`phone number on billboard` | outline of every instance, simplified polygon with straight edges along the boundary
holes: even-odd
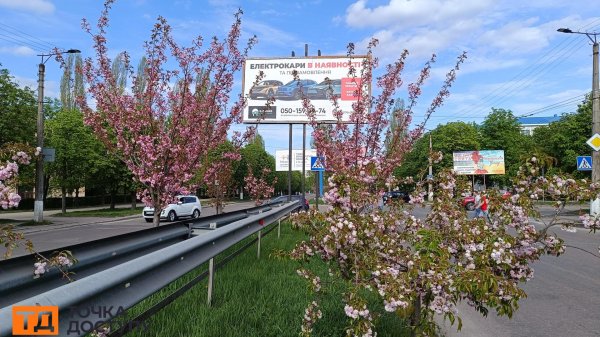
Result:
[[[303,114],[307,113],[307,109],[305,108],[281,108],[280,111],[281,114],[298,114],[302,113]],[[317,108],[316,110],[316,114],[325,114],[326,112],[324,108]]]

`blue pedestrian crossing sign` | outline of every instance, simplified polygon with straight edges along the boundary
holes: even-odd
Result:
[[[311,171],[325,171],[325,162],[324,157],[315,156],[311,156]]]
[[[591,156],[578,156],[577,159],[577,170],[582,171],[592,171],[592,160]]]

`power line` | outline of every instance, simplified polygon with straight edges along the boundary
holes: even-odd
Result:
[[[489,106],[493,106],[493,104],[503,102],[512,94],[517,91],[528,87],[536,80],[556,67],[567,58],[583,47],[580,43],[577,48],[570,47],[577,41],[571,40],[565,44],[565,39],[539,58],[530,66],[522,70],[509,81],[482,97],[480,102],[470,107],[466,107],[456,113],[452,118],[460,118],[464,113]],[[589,26],[597,27],[596,23],[600,22],[600,18],[580,28],[582,29]],[[519,80],[514,82],[515,78]]]
[[[41,49],[41,48],[35,45],[24,42],[7,35],[3,34],[0,34],[0,40],[3,40],[9,42],[14,43],[20,46],[25,46],[30,48],[34,50],[34,51],[41,52],[46,51],[45,49]]]
[[[21,39],[21,41],[26,41],[30,44],[36,45],[43,50],[49,50],[55,47],[54,45],[22,31],[14,27],[7,25],[3,23],[0,23],[0,31],[4,31],[10,34],[15,35]]]

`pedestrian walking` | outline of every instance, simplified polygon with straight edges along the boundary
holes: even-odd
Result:
[[[481,209],[481,196],[480,192],[476,190],[475,192],[474,190],[474,196],[475,214],[475,218],[478,218],[481,214],[482,210]]]
[[[486,193],[483,193],[481,196],[481,200],[480,213],[481,215],[489,220],[488,203],[488,197]]]

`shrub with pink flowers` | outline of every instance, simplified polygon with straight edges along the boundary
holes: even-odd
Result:
[[[317,151],[327,158],[329,177],[325,198],[331,207],[327,212],[298,213],[293,220],[294,226],[306,232],[310,238],[298,244],[288,256],[302,263],[299,275],[319,284],[344,283],[348,290],[343,299],[349,326],[347,336],[375,336],[376,314],[364,296],[365,291],[375,293],[383,305],[383,310],[405,317],[410,324],[414,335],[433,336],[436,332],[435,316],[440,315],[461,327],[455,306],[463,300],[485,316],[491,308],[501,315],[512,316],[525,294],[521,286],[535,275],[531,264],[545,254],[560,255],[564,250],[563,240],[547,230],[555,226],[572,227],[552,220],[537,229],[530,221],[530,216],[536,216],[534,202],[545,189],[555,198],[558,214],[566,201],[583,201],[596,196],[599,187],[588,182],[558,177],[540,177],[536,159],[532,159],[523,165],[514,184],[515,194],[506,199],[495,193],[490,193],[490,219],[469,217],[458,201],[462,193],[469,190],[468,181],[450,171],[439,172],[432,181],[418,181],[408,203],[393,203],[386,211],[374,207],[385,190],[400,183],[412,182],[411,178],[398,179],[392,176],[393,169],[401,164],[414,143],[422,134],[425,122],[447,97],[460,65],[467,56],[459,55],[455,68],[449,72],[438,94],[427,109],[424,120],[411,129],[412,113],[436,56],[427,62],[417,80],[407,85],[409,102],[405,109],[392,111],[401,123],[394,129],[387,128],[387,117],[394,105],[392,97],[403,83],[401,75],[408,52],[405,52],[376,82],[381,92],[376,98],[359,86],[356,94],[359,98],[350,114],[351,124],[338,123],[329,128],[317,128],[314,111],[309,99],[304,99],[304,106],[312,117]],[[349,76],[359,76],[362,83],[369,82],[377,63],[370,49],[376,45],[375,39],[369,47],[368,58],[359,69],[350,69]],[[434,199],[428,206],[431,210],[424,219],[416,218],[410,210],[423,206],[427,185],[432,182]],[[302,335],[310,335],[318,305],[317,300],[309,304],[302,327]],[[314,275],[306,262],[320,258],[330,266],[333,275]],[[583,224],[592,230],[599,228],[600,219],[583,216]],[[440,161],[440,153],[431,153],[432,161]],[[327,288],[310,286],[317,294]],[[389,140],[385,148],[382,139],[385,135]],[[351,44],[349,55],[354,55]]]

